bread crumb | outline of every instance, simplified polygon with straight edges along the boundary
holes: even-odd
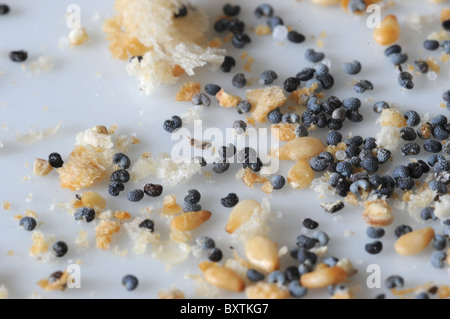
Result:
[[[24,216],[30,217],[37,218],[37,216],[36,212],[30,209],[27,209],[24,214],[26,215]]]
[[[9,250],[7,253],[7,256],[14,256],[14,251],[13,250]]]
[[[297,124],[283,123],[277,123],[279,124],[275,124],[271,125],[271,130],[276,139],[280,141],[289,141],[295,138],[296,137],[295,130]]]
[[[255,61],[253,57],[248,57],[246,62],[243,67],[243,71],[244,70],[248,72],[252,72],[252,65]]]
[[[72,46],[77,46],[82,44],[88,41],[89,39],[89,37],[87,33],[85,28],[75,28],[71,30],[68,36],[69,44]]]
[[[30,256],[38,256],[38,255],[46,253],[50,244],[46,239],[44,235],[41,231],[37,230],[38,231],[33,231],[32,236],[32,245],[29,251]]]
[[[258,24],[254,30],[254,33],[258,36],[266,35],[271,34],[271,30],[269,26],[265,24]]]
[[[158,291],[157,297],[158,295],[158,299],[185,299],[185,297],[184,292],[178,289],[174,286],[166,290],[164,290]]]
[[[16,137],[15,137],[17,142],[27,144],[32,144],[49,137],[53,136],[59,129],[62,123],[63,122],[59,122],[56,126],[56,127],[51,128],[47,128],[41,131],[35,131],[31,129],[25,134],[22,134],[18,132],[16,132]]]
[[[3,204],[3,209],[5,210],[9,210],[11,207],[11,205],[9,201],[4,201]]]
[[[269,112],[278,107],[284,104],[286,100],[283,89],[277,86],[271,86],[263,89],[259,89],[247,90],[246,94],[248,102],[250,102],[252,106],[251,115],[256,121],[262,123],[266,121],[266,117]]]
[[[120,221],[129,220],[131,218],[131,214],[127,212],[120,211],[116,211],[115,213],[114,211],[114,217]]]
[[[220,106],[225,107],[236,107],[241,100],[241,98],[237,96],[230,94],[226,93],[222,88],[216,95],[216,99],[218,100]]]
[[[110,248],[110,242],[111,244],[113,234],[119,232],[120,228],[120,226],[118,222],[103,220],[97,225],[95,229],[96,235],[96,244],[97,248],[107,250]]]
[[[268,198],[263,198],[261,204],[261,208],[258,207],[253,213],[248,221],[243,224],[232,233],[231,237],[233,241],[240,241],[244,243],[249,239],[255,236],[264,236],[268,234],[271,228],[268,226],[268,222],[274,220],[276,216],[275,214],[271,212],[270,202]]]
[[[381,125],[383,127],[388,126],[392,126],[400,128],[407,126],[407,122],[404,116],[400,112],[395,109],[391,108],[385,108],[387,109],[383,109],[376,122],[377,123]]]
[[[48,291],[52,291],[57,290],[64,291],[67,287],[67,280],[69,279],[70,275],[67,271],[64,271],[59,278],[52,276],[50,282],[50,276],[49,279],[43,279],[41,280],[37,283],[43,290]]]
[[[158,179],[162,179],[169,186],[173,186],[182,183],[184,183],[191,179],[193,175],[201,172],[201,167],[197,163],[181,161],[182,162],[175,162],[169,154],[161,152],[155,160],[150,157],[140,159],[135,163],[131,169],[131,176],[133,181],[135,182],[154,173]]]
[[[436,217],[441,218],[439,219],[444,220],[450,217],[450,195],[448,194],[444,194],[446,195],[440,196],[439,200],[435,202],[435,209],[434,213]]]
[[[174,215],[179,213],[183,211],[182,210],[181,206],[176,203],[176,196],[174,195],[167,195],[169,196],[165,196],[163,202],[163,207],[160,211],[164,214],[170,215]]]
[[[178,101],[191,101],[193,96],[201,91],[201,83],[195,82],[186,82],[180,89],[176,95],[175,100]]]
[[[222,46],[222,42],[219,38],[215,37],[215,38],[208,42],[207,47],[216,48],[220,48]]]
[[[242,60],[246,58],[248,56],[248,52],[246,51],[244,51],[241,55],[240,57]]]
[[[263,177],[256,173],[251,170],[247,167],[244,172],[244,173],[242,177],[242,181],[249,187],[254,187],[252,186],[256,183],[263,183],[267,182],[267,178]]]
[[[200,297],[208,297],[210,298],[218,296],[220,292],[219,288],[206,282],[203,276],[199,275],[185,274],[185,278],[188,279],[192,279],[194,282],[196,295]]]
[[[172,73],[176,64],[190,76],[194,75],[194,69],[209,64],[214,70],[223,62],[225,51],[214,47],[202,47],[201,43],[205,43],[205,35],[208,29],[208,20],[204,11],[189,4],[189,14],[181,19],[174,18],[174,9],[180,7],[181,3],[177,0],[136,0],[131,2],[126,0],[116,0],[114,7],[118,14],[104,22],[103,29],[110,43],[109,47],[113,57],[126,60],[133,56],[143,56],[142,60],[132,59],[127,68],[128,74],[136,76],[140,84],[140,88],[143,93],[148,95],[152,93],[159,84],[174,84],[178,78]]]
[[[47,160],[37,158],[34,163],[33,168],[33,173],[37,176],[47,176],[53,169],[53,168]]]
[[[93,149],[78,145],[75,148],[70,155],[68,160],[58,171],[60,178],[61,188],[68,188],[75,191],[85,188],[91,185],[96,181],[106,177],[106,169],[100,164],[96,153]]]
[[[286,299],[290,298],[290,294],[287,288],[274,283],[258,282],[257,284],[247,287],[245,291],[248,299]]]
[[[273,187],[271,183],[269,182],[271,181],[266,181],[261,188],[261,190],[267,194],[268,194],[272,193],[273,189]]]
[[[167,241],[165,242],[157,243],[153,244],[152,249],[152,258],[153,258],[162,262],[170,269],[170,266],[184,262],[189,256],[191,248],[188,244],[180,242]]]
[[[440,66],[437,64],[436,60],[432,57],[428,57],[426,60],[427,63],[431,71],[436,72],[434,73],[439,74],[440,70]]]
[[[393,152],[397,149],[400,144],[402,140],[401,137],[400,128],[393,126],[385,126],[381,128],[381,130],[377,133],[376,138],[376,140],[378,147],[383,147],[387,149],[392,152]]]
[[[86,230],[80,230],[78,232],[74,242],[77,249],[78,250],[80,251],[84,249],[85,248],[89,248],[90,246],[88,239],[88,234]]]
[[[148,229],[139,227],[140,223],[144,221],[144,217],[137,217],[131,221],[124,224],[126,230],[128,235],[133,242],[133,246],[132,251],[136,254],[145,254],[148,244],[154,244],[159,243],[160,236],[158,232],[152,232]]]
[[[29,71],[30,71],[32,75],[37,75],[41,73],[41,72],[45,72],[50,70],[53,69],[54,65],[52,57],[49,55],[45,55],[39,57],[35,60],[30,63],[29,66]],[[45,106],[44,109],[45,111]]]
[[[9,294],[9,292],[5,285],[3,284],[1,285],[0,286],[0,299],[7,299]]]

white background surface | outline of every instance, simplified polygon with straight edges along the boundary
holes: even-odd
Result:
[[[65,19],[66,6],[74,1],[35,1],[15,0],[10,2],[11,13],[0,17],[0,70],[4,73],[0,80],[0,125],[0,138],[6,146],[0,150],[0,201],[11,201],[11,211],[0,210],[0,283],[6,284],[12,298],[25,298],[35,292],[45,298],[155,298],[158,290],[174,285],[183,290],[188,298],[195,298],[193,282],[184,279],[185,272],[200,274],[196,266],[200,260],[194,258],[165,272],[165,265],[152,259],[149,254],[137,256],[130,252],[126,257],[115,256],[111,251],[95,250],[94,225],[78,224],[63,210],[49,211],[51,204],[69,201],[76,194],[60,188],[57,173],[44,178],[33,177],[32,164],[36,157],[46,158],[50,152],[60,152],[66,160],[74,145],[76,133],[96,125],[119,125],[118,134],[135,134],[143,142],[131,149],[129,156],[136,161],[143,152],[150,151],[154,155],[171,150],[170,135],[161,128],[164,120],[183,113],[192,105],[187,102],[174,102],[177,89],[189,79],[184,74],[177,85],[159,88],[152,96],[140,96],[136,81],[125,74],[125,62],[112,59],[101,26],[102,21],[113,14],[113,1],[78,1],[82,15],[82,24],[88,31],[91,42],[76,48],[59,48],[60,38],[68,35]],[[321,31],[327,32],[323,50],[332,63],[331,72],[338,83],[327,93],[343,98],[357,95],[350,86],[354,77],[344,74],[341,64],[344,60],[359,59],[364,69],[356,78],[371,80],[376,89],[359,97],[363,100],[362,114],[366,117],[363,123],[345,123],[343,133],[361,134],[364,138],[376,134],[375,118],[368,98],[396,103],[404,110],[411,108],[435,115],[441,113],[447,115],[448,110],[439,108],[442,92],[449,87],[448,65],[443,66],[437,82],[428,81],[425,76],[415,77],[415,89],[404,93],[397,84],[395,68],[383,54],[384,49],[373,42],[371,35],[362,18],[351,16],[338,7],[324,8],[315,6],[306,1],[265,1],[273,4],[275,11],[289,25],[306,35],[308,40],[300,45],[287,42],[278,46],[270,36],[258,37],[249,31],[253,43],[245,48],[255,60],[252,73],[246,77],[257,76],[267,68],[274,69],[280,77],[274,84],[282,85],[283,80],[310,65],[303,57],[304,51],[314,45]],[[282,212],[282,217],[273,223],[270,235],[281,246],[293,247],[297,236],[302,233],[301,219],[308,217],[318,221],[321,229],[330,234],[329,256],[350,258],[358,271],[348,285],[358,291],[356,296],[371,298],[387,289],[365,289],[366,265],[373,263],[381,265],[383,279],[392,274],[402,274],[408,288],[431,281],[448,285],[449,279],[446,269],[436,270],[429,265],[428,258],[432,251],[431,247],[417,256],[403,257],[396,255],[393,249],[393,231],[396,226],[406,222],[416,229],[423,226],[411,221],[405,212],[395,211],[396,219],[386,230],[383,253],[371,256],[364,251],[364,245],[371,240],[365,236],[366,224],[361,220],[361,207],[348,207],[334,216],[341,216],[340,222],[322,211],[316,193],[310,190],[293,190],[288,186],[270,196],[273,210]],[[198,176],[189,184],[165,189],[164,195],[177,194],[180,204],[186,190],[195,187],[202,193],[201,205],[214,213],[208,224],[193,232],[192,236],[207,235],[213,237],[227,258],[231,257],[230,240],[223,228],[230,210],[221,206],[219,200],[230,192],[236,192],[241,199],[249,198],[259,201],[266,196],[259,188],[249,189],[233,177],[238,168],[233,166],[227,174],[213,176],[213,183],[208,183],[204,177]],[[22,230],[13,216],[24,212],[28,207],[38,213],[39,229],[69,243],[69,253],[56,263],[43,263],[28,256],[28,250],[31,245],[31,233]],[[56,292],[44,292],[35,283],[57,270],[63,270],[70,260],[82,259],[82,288]],[[8,51],[26,49],[29,54],[28,63],[47,53],[54,58],[55,69],[35,77],[8,59]],[[409,55],[409,61],[441,54],[424,52],[422,43],[429,31],[439,29],[437,19],[436,24],[427,28],[420,34],[403,26],[399,42]],[[230,92],[244,96],[246,92],[231,87],[231,77],[242,70],[241,51],[234,49],[229,42],[225,46],[239,63],[230,74],[202,70],[191,80],[217,83]],[[232,110],[223,109],[213,102],[213,106],[203,112],[204,126],[230,127],[235,119],[244,118]],[[16,130],[23,133],[32,127],[39,129],[55,126],[60,120],[64,124],[55,136],[32,145],[18,144],[15,140]],[[398,1],[399,5],[381,13],[408,14],[414,12],[439,14],[442,5],[410,0]],[[128,203],[124,194],[119,198],[108,198],[108,207],[114,210],[124,209],[137,216],[140,208],[158,204],[162,199],[146,199],[139,203]],[[261,23],[252,14],[255,7],[262,1],[242,1],[242,17],[248,28]],[[77,253],[73,241],[79,229],[89,230],[91,249]],[[127,292],[121,285],[121,278],[128,273],[138,276],[141,284],[135,292]],[[221,14],[221,5],[227,1],[194,1],[206,9],[211,19]],[[121,249],[130,248],[126,234],[114,235],[113,245],[118,244]],[[328,298],[325,290],[309,292],[308,297]],[[283,256],[282,268],[298,263],[289,256]],[[107,196],[106,182],[91,188]],[[293,162],[286,162],[280,172],[286,175]],[[218,297],[245,297],[225,292]],[[150,177],[141,183],[158,182],[155,177]],[[396,154],[398,164],[408,161]],[[345,230],[354,232],[354,236],[344,237]],[[14,250],[14,256],[6,256],[9,250]],[[315,136],[325,136],[325,129]],[[31,192],[33,200],[25,202]],[[436,222],[436,231],[442,230]],[[24,182],[24,176],[32,177]],[[93,19],[98,13],[100,20]]]

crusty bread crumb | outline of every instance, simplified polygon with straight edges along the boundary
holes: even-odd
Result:
[[[296,137],[295,130],[297,124],[283,123],[277,123],[279,124],[275,124],[271,125],[271,130],[276,139],[280,141],[289,141],[295,138]]]
[[[254,119],[258,122],[262,123],[266,121],[266,116],[269,112],[285,103],[286,99],[284,94],[283,89],[277,86],[273,86],[271,87],[267,87],[263,89],[257,89],[247,90],[247,100],[251,103],[252,107],[251,114]]]
[[[104,178],[106,175],[106,169],[99,163],[96,152],[93,149],[82,146],[76,146],[72,153],[71,153],[68,161],[58,171],[62,188],[68,188],[74,191],[90,186],[97,180]]]
[[[237,96],[230,94],[226,93],[222,88],[218,93],[217,91],[216,97],[218,101],[220,106],[225,107],[236,107],[241,100],[241,98]]]
[[[95,228],[96,236],[96,244],[97,248],[107,250],[109,249],[112,239],[113,234],[119,232],[120,228],[120,224],[118,222],[112,221],[104,220],[100,222],[100,224]]]
[[[200,93],[201,87],[201,83],[195,82],[186,82],[180,89],[176,95],[175,100],[178,101],[191,101],[193,96],[198,93]]]

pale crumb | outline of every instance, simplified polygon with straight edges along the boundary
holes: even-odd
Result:
[[[258,36],[266,35],[271,34],[271,30],[269,26],[265,24],[258,24],[254,30],[254,33]]]
[[[11,205],[9,201],[4,201],[3,204],[3,209],[5,210],[9,210],[11,207]]]
[[[243,224],[233,232],[231,237],[233,241],[240,241],[244,243],[249,239],[253,237],[261,235],[262,236],[266,235],[270,232],[269,222],[275,220],[276,215],[271,210],[270,202],[268,198],[263,198],[261,204],[261,208],[257,207],[253,213],[248,221]]]
[[[148,229],[139,227],[139,224],[144,221],[145,218],[141,217],[136,217],[130,222],[125,223],[124,226],[128,236],[133,241],[133,245],[132,252],[136,254],[143,254],[146,252],[148,244],[155,244],[159,243],[160,236],[158,232],[152,232]]]
[[[0,286],[0,299],[7,299],[9,294],[8,290],[4,284],[3,284],[1,285]]]
[[[170,269],[171,266],[184,262],[189,256],[191,248],[188,244],[184,243],[179,243],[171,241],[167,241],[160,243],[155,243],[152,247],[152,258],[153,258],[162,262],[166,265],[166,269]]]
[[[185,295],[184,292],[178,289],[174,286],[173,286],[167,290],[164,290],[158,291],[157,297],[158,295],[158,299],[185,299]]]
[[[113,253],[118,256],[120,257],[124,257],[128,255],[128,251],[129,250],[125,249],[121,251],[118,245],[115,245],[113,249]]]
[[[400,128],[393,126],[385,126],[381,128],[381,130],[377,133],[376,138],[376,142],[379,147],[383,147],[393,152],[398,148],[402,140],[400,135]]]
[[[155,174],[157,178],[162,179],[169,186],[173,186],[181,183],[185,183],[192,178],[192,176],[201,172],[201,166],[193,162],[187,162],[183,161],[179,162],[175,162],[169,154],[165,153],[161,153],[156,159],[152,159],[151,157],[139,159],[133,166],[131,170],[132,181],[137,181],[152,174]]]
[[[421,15],[416,12],[414,12],[405,18],[405,24],[411,29],[415,31],[420,33],[424,27],[428,26],[427,25],[436,21],[436,16],[434,15]]]
[[[71,30],[68,36],[69,44],[72,46],[77,46],[89,41],[89,37],[87,33],[85,28],[75,28]]]
[[[37,292],[33,292],[32,294],[27,297],[27,299],[43,299],[42,296],[40,296]]]
[[[39,57],[37,60],[31,62],[29,66],[29,69],[32,75],[37,75],[44,72],[51,70],[54,66],[53,59],[51,56],[47,55]]]
[[[344,232],[344,236],[347,237],[353,236],[355,233],[353,231],[347,230],[345,231]]]
[[[33,195],[32,193],[29,193],[25,200],[26,203],[28,203],[32,201]]]
[[[447,219],[450,215],[450,195],[448,194],[444,194],[446,195],[441,196],[438,201],[435,202],[435,213],[434,211],[435,216],[443,220]]]
[[[14,251],[10,250],[7,252],[7,256],[13,256],[14,255]]]
[[[88,234],[86,230],[81,230],[77,233],[77,237],[76,237],[74,242],[77,249],[78,250],[80,251],[86,248],[89,248],[90,246],[88,239]]]
[[[62,123],[63,122],[59,122],[54,128],[47,128],[41,131],[35,131],[31,129],[26,133],[22,134],[18,132],[16,132],[16,141],[21,143],[28,144],[32,144],[44,139],[44,138],[48,138],[56,134]]]
[[[311,249],[309,250],[314,253],[319,257],[326,255],[328,251],[328,246],[323,246],[319,247],[315,247]]]
[[[83,263],[84,262],[80,259],[77,259],[73,262],[78,265],[82,265]]]
[[[335,216],[333,219],[334,222],[341,222],[343,219],[343,217],[341,216]]]
[[[287,246],[284,246],[280,248],[278,252],[278,255],[280,258],[285,255],[289,253],[289,250]]]
[[[195,121],[201,120],[201,118],[200,114],[204,109],[205,107],[201,105],[196,105],[198,106],[190,107],[188,110],[188,111],[182,114],[181,117],[182,120],[184,125],[190,125],[195,123]]]
[[[219,288],[206,282],[202,275],[195,275],[186,273],[184,277],[186,278],[184,279],[190,279],[194,281],[195,288],[195,292],[198,297],[206,297],[210,298],[218,296],[220,292]]]

